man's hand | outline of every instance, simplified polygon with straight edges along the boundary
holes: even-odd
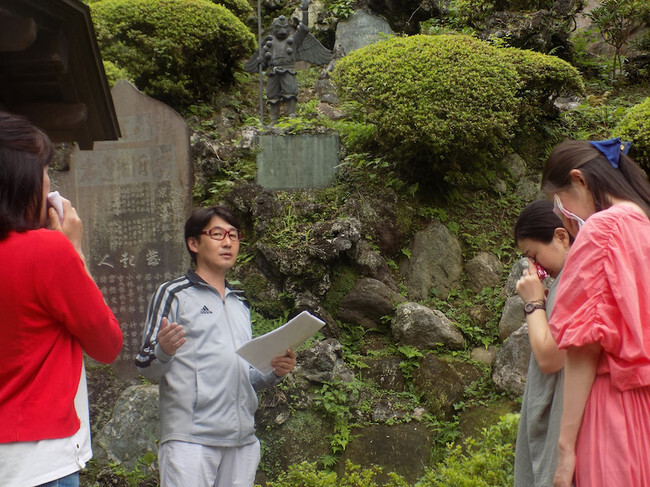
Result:
[[[286,354],[287,355],[275,357],[271,362],[271,366],[273,367],[273,371],[276,376],[282,377],[288,374],[295,367],[296,363],[296,355],[291,349],[287,349]]]
[[[163,317],[161,323],[161,327],[157,336],[158,343],[164,352],[169,356],[173,356],[177,351],[186,341],[184,328],[175,322],[169,323],[167,318]]]

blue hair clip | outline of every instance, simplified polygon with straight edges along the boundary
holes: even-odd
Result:
[[[605,141],[590,141],[589,143],[601,152],[615,169],[618,169],[619,163],[619,159],[621,151],[625,154],[627,154],[631,145],[631,142],[622,142],[620,138],[613,138]]]

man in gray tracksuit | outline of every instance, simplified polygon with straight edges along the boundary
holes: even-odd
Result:
[[[264,376],[248,365],[234,350],[252,338],[249,309],[242,295],[227,285],[225,274],[235,262],[239,248],[239,226],[234,216],[226,207],[218,206],[195,211],[185,224],[185,241],[196,267],[184,276],[161,285],[150,301],[144,332],[143,343],[135,362],[139,372],[147,378],[159,379],[160,397],[161,436],[159,458],[162,487],[193,487],[252,486],[260,456],[259,442],[255,436],[254,417],[258,401],[255,391],[275,384],[295,366],[295,355],[291,350],[271,362],[275,370]]]

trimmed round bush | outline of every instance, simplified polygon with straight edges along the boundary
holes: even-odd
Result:
[[[470,36],[450,35],[398,37],[354,51],[339,62],[331,76],[342,100],[357,102],[362,109],[367,120],[377,126],[377,141],[390,151],[394,161],[428,165],[427,171],[457,180],[471,173],[485,174],[494,169],[492,165],[508,150],[510,140],[532,113],[542,113],[549,102],[547,97],[568,90],[583,90],[578,72],[564,61],[534,52],[499,48]]]
[[[618,124],[614,130],[614,135],[632,143],[629,155],[638,163],[643,167],[646,172],[650,173],[650,96],[641,103],[631,108]]]
[[[516,70],[510,65],[504,63],[499,50],[470,36],[454,35],[418,36],[398,37],[353,51],[339,62],[331,76],[343,100],[359,102],[369,122],[376,124],[380,143],[398,149],[400,159],[424,159],[431,163],[433,171],[447,173],[454,170],[475,169],[489,155],[500,156],[512,136],[519,102],[515,95],[522,84]]]
[[[234,14],[221,5],[217,5],[208,0],[105,0],[90,5],[102,57],[127,72],[138,88],[151,96],[177,107],[194,102],[198,99],[205,99],[224,85],[232,82],[238,61],[252,54],[255,44],[255,37]]]

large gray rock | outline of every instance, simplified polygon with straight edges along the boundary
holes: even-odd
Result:
[[[309,348],[298,352],[297,364],[292,373],[296,377],[304,377],[310,381],[320,383],[331,382],[338,380],[345,382],[353,380],[354,374],[348,369],[343,360],[343,347],[336,339],[330,338],[316,343]]]
[[[353,218],[337,219],[331,222],[323,222],[315,224],[312,232],[312,236],[314,243],[309,247],[309,251],[312,256],[324,261],[330,262],[337,258],[341,253],[352,249],[355,243],[361,239],[361,224],[358,219]]]
[[[471,358],[476,361],[491,366],[494,361],[496,354],[497,350],[495,346],[490,345],[489,347],[478,347],[474,348],[471,352]]]
[[[522,395],[524,391],[527,373],[531,352],[527,326],[524,325],[512,333],[508,339],[497,352],[493,366],[492,379],[498,388],[513,394]]]
[[[408,289],[410,296],[416,300],[427,299],[432,289],[436,290],[439,297],[445,299],[448,295],[449,291],[460,286],[462,271],[462,253],[459,241],[447,227],[440,223],[433,223],[426,228],[416,234],[412,241],[410,250],[411,254],[410,259],[403,261],[400,269],[405,278],[405,283]]]
[[[501,274],[503,269],[503,265],[495,255],[489,252],[481,252],[468,261],[465,268],[468,279],[468,283],[471,289],[478,293],[485,287],[493,287],[498,285],[501,280]]]
[[[343,321],[348,323],[360,325],[367,329],[376,328],[380,326],[382,316],[391,315],[396,305],[405,301],[405,298],[378,280],[370,278],[365,278],[358,281],[352,290],[342,300],[338,314],[338,318]]]
[[[148,451],[157,454],[160,437],[160,424],[158,398],[158,386],[152,385],[138,385],[127,388],[121,395],[114,408],[112,417],[97,435],[93,442],[93,449],[96,461],[100,464],[111,462],[115,462],[123,466],[126,471],[132,471],[137,464],[138,458],[142,458]]]
[[[524,269],[526,269],[529,267],[528,258],[521,258],[513,264],[506,282],[503,292],[506,297],[512,296],[516,294],[516,284],[518,280],[522,277]]]
[[[365,46],[384,40],[388,36],[392,36],[394,33],[387,21],[382,17],[373,14],[366,10],[358,10],[346,19],[339,22],[336,30],[335,47],[341,46],[346,54]]]
[[[521,156],[516,153],[510,153],[503,158],[502,163],[506,168],[510,174],[515,180],[519,180],[521,178],[526,174],[528,170],[526,162]]]
[[[433,310],[412,301],[398,306],[391,324],[391,334],[400,345],[407,345],[422,349],[432,349],[442,346],[449,349],[460,349],[464,347],[465,343],[464,337],[459,331],[456,325],[452,322],[439,310]]]
[[[352,258],[362,274],[362,275],[373,278],[383,283],[392,289],[397,291],[398,287],[393,277],[386,261],[378,251],[373,250],[367,240],[359,240],[353,251],[347,254]]]
[[[520,328],[525,321],[524,304],[519,295],[509,297],[506,301],[499,324],[499,336],[502,342],[511,335],[511,333]]]
[[[540,177],[536,175],[536,177],[521,179],[518,183],[515,190],[516,194],[525,202],[531,202],[538,199],[542,196],[540,183]]]

